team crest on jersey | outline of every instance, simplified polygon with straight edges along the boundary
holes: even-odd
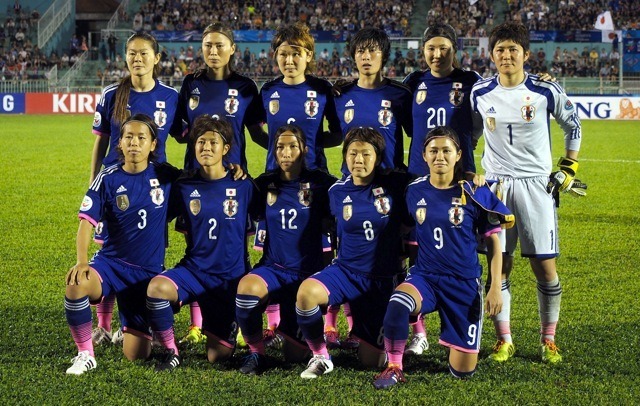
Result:
[[[455,106],[458,106],[462,104],[464,96],[464,93],[461,91],[462,87],[462,83],[457,82],[453,82],[452,89],[449,94],[449,102]]]
[[[535,116],[535,107],[530,105],[526,105],[521,108],[522,117],[525,121],[529,122],[533,120]]]
[[[224,213],[228,216],[226,217],[232,217],[237,214],[238,210],[238,201],[234,200],[231,198],[227,199],[223,202]]]
[[[266,239],[266,230],[262,229],[259,229],[257,235],[257,241],[263,245]]]
[[[345,221],[349,221],[352,217],[353,213],[353,209],[351,204],[349,204],[343,206],[343,218]]]
[[[299,203],[306,207],[310,206],[311,203],[313,199],[312,195],[312,191],[310,189],[310,184],[308,183],[300,183],[300,189],[298,193]]]
[[[416,98],[415,100],[418,105],[422,104],[426,99],[427,95],[427,90],[419,90],[416,94]]]
[[[96,127],[100,126],[101,122],[101,115],[99,112],[95,112],[93,122],[93,126]]]
[[[102,234],[102,233],[104,226],[103,222],[98,222],[95,228],[95,233],[98,234]]]
[[[80,209],[82,211],[86,211],[90,210],[93,205],[93,203],[92,199],[88,196],[85,195],[81,204]]]
[[[344,120],[346,124],[348,124],[353,120],[354,116],[354,109],[347,109],[344,114]]]
[[[308,99],[304,104],[305,109],[305,113],[310,117],[314,117],[317,115],[319,108],[319,102],[313,99]]]
[[[164,193],[163,189],[157,188],[153,188],[150,192],[152,202],[158,206],[162,205],[164,201]]]
[[[450,208],[448,212],[449,216],[449,220],[454,226],[458,226],[463,222],[464,218],[464,209],[459,206],[455,206]]]
[[[390,209],[390,201],[388,197],[386,196],[381,196],[377,198],[376,198],[374,202],[376,209],[379,213],[383,215],[387,215],[389,213]]]
[[[189,104],[188,102],[189,107],[191,110],[195,110],[198,106],[199,104],[199,100],[200,96],[195,95],[191,95],[189,99]]]
[[[120,195],[116,196],[116,203],[118,208],[122,211],[126,211],[129,207],[130,203],[128,197],[125,193],[125,195]]]
[[[386,127],[391,123],[393,118],[393,114],[390,110],[384,109],[383,109],[378,112],[378,121],[382,126]]]
[[[226,99],[224,103],[226,112],[231,115],[235,114],[238,110],[239,105],[239,101],[235,98],[233,96],[231,97]]]
[[[190,200],[189,205],[190,212],[195,216],[196,216],[200,213],[201,209],[201,203],[200,199],[192,199],[194,200]]]
[[[156,124],[159,128],[161,128],[165,126],[167,121],[167,113],[162,110],[156,110],[154,113],[154,120]]]
[[[269,103],[269,112],[273,115],[277,114],[279,110],[279,100],[271,100]]]
[[[421,207],[416,210],[416,219],[418,223],[418,224],[422,225],[426,218],[426,209],[425,207]]]
[[[495,117],[487,117],[486,121],[487,127],[490,131],[495,131],[496,127]]]

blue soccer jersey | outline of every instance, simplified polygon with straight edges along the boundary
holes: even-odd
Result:
[[[377,277],[389,277],[401,272],[401,225],[410,222],[403,196],[404,189],[409,181],[405,173],[392,172],[386,175],[378,173],[371,184],[364,186],[355,185],[350,175],[343,180],[337,182],[329,189],[330,206],[337,223],[338,253],[334,262],[348,272]]]
[[[474,191],[467,185],[464,200],[462,196],[462,188],[458,185],[445,189],[434,188],[427,176],[417,179],[408,186],[406,192],[407,207],[415,222],[418,251],[415,267],[411,271],[412,275],[421,272],[454,276],[461,279],[479,278],[483,271],[476,252],[477,244],[476,233],[486,237],[501,230],[501,218],[511,213],[487,187],[480,187]]]
[[[155,87],[147,92],[138,92],[132,89],[130,90],[127,108],[130,115],[141,113],[151,117],[158,127],[158,136],[156,148],[154,152],[157,162],[166,162],[166,150],[165,145],[169,135],[180,136],[182,129],[182,125],[179,119],[176,119],[176,112],[178,101],[178,92],[173,88],[156,79]],[[120,139],[120,124],[113,118],[116,90],[120,84],[113,84],[104,88],[100,101],[96,107],[93,123],[93,133],[99,136],[110,136],[108,152],[103,161],[104,168],[118,163],[117,145]]]
[[[187,125],[184,135],[190,130],[196,118],[205,114],[224,119],[230,122],[234,131],[234,139],[230,150],[225,159],[231,163],[240,164],[246,171],[247,163],[245,152],[246,145],[244,128],[249,125],[260,123],[262,119],[260,101],[258,94],[258,88],[253,80],[233,72],[229,78],[222,80],[209,79],[205,73],[196,78],[192,73],[186,76],[181,87],[178,106],[178,115]],[[188,170],[200,167],[189,144],[185,156],[184,168]]]
[[[442,78],[434,77],[430,71],[416,71],[405,78],[404,82],[410,89],[413,94],[412,112],[413,118],[413,135],[410,146],[408,171],[417,176],[424,176],[429,173],[428,167],[422,156],[424,143],[427,133],[438,126],[450,126],[455,130],[459,137],[461,143],[463,168],[465,172],[476,172],[472,142],[474,137],[479,138],[482,133],[482,120],[477,114],[473,114],[470,102],[470,95],[473,85],[482,78],[474,71],[465,71],[455,68],[449,76]]]
[[[326,117],[329,124],[329,132],[340,132],[340,124],[336,113],[334,100],[331,90],[332,85],[327,81],[307,74],[305,82],[297,85],[288,85],[283,82],[283,76],[266,83],[261,87],[261,98],[268,127],[269,140],[267,154],[266,171],[275,170],[278,166],[275,158],[273,145],[276,131],[282,126],[288,124],[294,124],[300,127],[305,134],[308,148],[306,156],[306,164],[309,169],[328,169],[323,144],[323,122]]]
[[[395,169],[404,167],[403,129],[410,137],[413,130],[411,122],[411,108],[412,96],[410,90],[405,86],[396,82],[385,79],[382,85],[375,89],[366,89],[359,87],[355,81],[343,87],[340,95],[335,100],[337,114],[340,119],[343,137],[353,128],[368,127],[376,129],[384,137],[386,146],[381,165],[382,169]],[[343,173],[348,173],[348,169],[343,164]]]
[[[264,253],[261,264],[283,268],[293,272],[311,274],[323,269],[323,243],[322,222],[330,216],[328,196],[328,189],[337,179],[319,170],[310,171],[304,170],[298,179],[291,181],[281,180],[279,171],[268,173],[257,178],[256,182],[260,191],[260,200],[263,213],[259,216],[266,220],[266,237]]]
[[[172,180],[178,176],[179,171],[171,166],[151,163],[142,173],[132,174],[125,172],[120,164],[103,169],[96,177],[84,198],[79,211],[79,217],[88,221],[95,226],[100,220],[108,227],[109,237],[105,242],[99,254],[134,265],[151,269],[161,272],[163,268],[167,227],[167,213]]]
[[[248,259],[246,237],[246,227],[248,215],[253,208],[253,200],[257,195],[253,181],[248,179],[234,181],[230,172],[223,178],[216,180],[205,180],[197,171],[190,176],[179,179],[174,185],[171,197],[170,220],[178,215],[182,217],[181,229],[187,236],[187,248],[180,264],[194,272],[200,272],[217,275],[229,279],[241,276],[248,271]]]

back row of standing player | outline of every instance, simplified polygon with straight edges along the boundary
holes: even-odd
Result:
[[[408,171],[419,176],[428,173],[423,157],[423,141],[428,131],[436,126],[450,125],[459,133],[465,171],[472,177],[475,172],[472,143],[482,134],[482,120],[473,120],[470,99],[471,87],[480,80],[479,75],[455,68],[457,40],[451,27],[440,24],[429,28],[424,35],[424,53],[430,70],[411,74],[405,81],[410,89],[383,78],[381,72],[389,54],[389,40],[383,32],[371,29],[363,29],[351,40],[350,49],[360,74],[358,81],[340,86],[340,94],[334,98],[330,83],[312,76],[314,40],[305,26],[298,24],[278,30],[272,45],[283,76],[264,85],[259,96],[254,82],[230,71],[229,61],[235,50],[232,33],[219,25],[208,26],[203,35],[203,54],[207,68],[185,79],[180,95],[155,79],[154,70],[159,61],[158,47],[154,39],[146,34],[136,34],[127,43],[127,61],[131,76],[122,83],[106,88],[94,121],[94,132],[109,136],[97,138],[94,153],[92,178],[96,175],[110,139],[111,147],[104,160],[105,166],[113,161],[120,128],[115,123],[121,122],[127,112],[149,114],[160,128],[158,140],[158,161],[166,160],[164,147],[168,134],[178,134],[178,140],[186,133],[176,124],[182,121],[190,123],[202,113],[224,118],[233,124],[235,138],[229,153],[230,161],[246,168],[245,144],[243,127],[247,127],[253,139],[268,150],[267,169],[276,169],[273,144],[275,131],[284,124],[294,123],[303,129],[309,149],[307,167],[327,169],[324,147],[338,145],[350,128],[366,126],[373,127],[383,135],[387,146],[380,166],[390,169],[403,167],[402,128],[412,137]],[[545,108],[569,126],[574,123],[569,132],[579,131],[579,124],[573,115],[567,121],[556,108],[558,103],[569,112],[571,106],[556,85],[550,85],[536,93],[543,93],[556,103]],[[556,300],[555,319],[543,324],[545,340],[552,343],[561,289],[556,277],[547,275],[544,271],[535,273],[539,281],[552,282],[551,291]],[[495,326],[501,334],[497,354],[507,348],[508,357],[513,354],[510,333],[503,317]],[[486,127],[495,132],[496,117],[487,109]],[[579,143],[568,146],[567,158],[576,159]],[[196,166],[189,151],[185,160],[186,169]],[[508,280],[503,285],[503,299],[509,299]],[[530,109],[521,115],[528,123],[532,118]],[[522,51],[528,52],[528,42],[518,41]],[[532,252],[532,268],[536,271],[537,253]],[[553,253],[544,253],[540,262],[554,258]],[[329,123],[329,131],[322,130],[325,116]],[[261,124],[266,121],[270,133],[264,133]]]

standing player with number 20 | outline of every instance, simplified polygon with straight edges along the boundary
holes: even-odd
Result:
[[[577,156],[581,143],[581,127],[576,109],[561,87],[554,83],[541,81],[538,76],[524,72],[524,64],[530,56],[528,31],[522,24],[508,22],[495,27],[490,36],[489,45],[492,59],[498,70],[498,76],[478,82],[472,89],[471,100],[473,109],[482,115],[486,140],[482,163],[487,180],[496,182],[496,192],[516,217],[516,226],[500,234],[503,247],[502,295],[504,304],[502,310],[494,319],[498,340],[491,357],[495,361],[502,362],[508,360],[515,352],[510,329],[510,310],[511,298],[509,277],[513,264],[513,255],[519,238],[522,256],[528,258],[537,281],[538,304],[541,327],[541,354],[543,362],[556,363],[563,360],[554,339],[559,316],[562,290],[556,269],[556,258],[559,252],[555,196],[560,192],[570,192],[575,195],[584,195],[586,186],[574,179],[578,166]],[[552,173],[550,114],[554,117],[564,132],[565,154],[558,162],[559,170]]]

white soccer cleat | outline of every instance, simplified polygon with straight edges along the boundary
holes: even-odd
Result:
[[[101,327],[96,327],[92,332],[92,341],[94,346],[98,346],[104,344],[111,343],[112,339],[112,333],[106,330],[105,328]]]
[[[94,357],[90,355],[88,351],[80,351],[77,356],[72,359],[72,366],[66,370],[66,374],[75,375],[81,375],[88,371],[96,368],[97,363]]]
[[[120,328],[114,333],[113,334],[111,341],[112,343],[118,345],[122,345],[122,344],[124,340],[124,334],[122,329]]]
[[[415,334],[406,348],[404,352],[405,355],[420,355],[429,348],[429,344],[427,338],[424,334]]]
[[[326,358],[321,355],[316,355],[311,358],[308,364],[307,369],[300,374],[301,378],[306,379],[314,379],[322,375],[333,371],[333,364],[331,360]]]

